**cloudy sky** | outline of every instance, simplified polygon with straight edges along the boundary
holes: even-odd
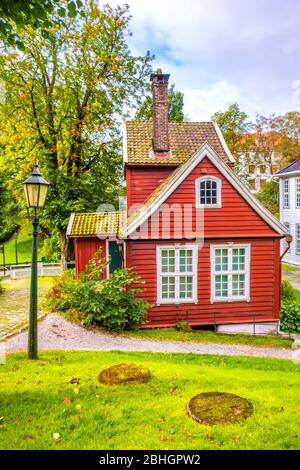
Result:
[[[300,110],[300,0],[126,0],[105,0],[112,5],[126,3],[130,5],[132,17],[131,28],[133,35],[130,39],[130,45],[133,52],[145,54],[147,50],[156,55],[155,66],[172,75],[170,81],[175,83],[177,89],[185,93],[185,111],[191,120],[207,120],[216,110],[224,110],[236,100],[242,109],[252,117],[259,113],[265,115],[284,113],[289,110]]]

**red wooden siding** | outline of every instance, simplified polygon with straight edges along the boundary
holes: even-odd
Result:
[[[174,204],[178,204],[183,208],[184,204],[192,204],[193,208],[191,213],[192,219],[191,227],[194,232],[196,228],[196,216],[197,210],[195,207],[195,180],[200,177],[205,175],[218,177],[222,182],[222,188],[221,192],[222,204],[222,208],[210,208],[204,209],[204,237],[222,237],[269,236],[278,236],[274,230],[260,217],[236,190],[209,160],[206,157],[187,177],[169,197],[165,202],[169,207]],[[170,239],[178,238],[178,231],[184,234],[184,228],[183,221],[180,228],[178,222],[175,225],[176,229],[174,232],[174,216],[171,211],[170,222]],[[151,225],[149,220],[141,227],[141,231],[145,230],[150,233],[150,227],[154,228],[158,226],[152,216]],[[158,238],[158,236],[151,234],[153,239]],[[162,216],[160,215],[160,229]],[[185,218],[185,223],[187,223],[188,218]],[[161,239],[161,229],[159,237]],[[179,238],[185,238],[180,235]]]
[[[249,243],[251,247],[250,274],[250,302],[242,301],[220,302],[210,303],[210,244],[225,243],[218,239],[205,241],[203,248],[198,253],[198,304],[166,304],[152,307],[148,313],[148,319],[152,323],[147,327],[174,326],[178,320],[187,320],[193,325],[236,323],[275,321],[279,320],[280,292],[280,248],[278,239],[244,239],[242,243]],[[157,274],[156,261],[156,246],[165,244],[170,245],[170,241],[131,241],[127,242],[127,263],[141,275],[145,282],[142,286],[145,290],[140,296],[145,299],[151,304],[156,304],[157,296],[156,278]],[[227,240],[236,243],[241,243],[240,239]]]
[[[143,203],[150,194],[174,171],[175,167],[126,167],[126,180],[127,206],[129,209],[131,205],[135,204],[139,204]]]
[[[94,256],[97,250],[102,246],[102,251],[100,257],[106,257],[106,240],[101,240],[97,238],[75,238],[74,242],[75,254],[75,267],[77,276],[83,271],[88,263]],[[106,272],[104,272],[102,277],[106,277]]]

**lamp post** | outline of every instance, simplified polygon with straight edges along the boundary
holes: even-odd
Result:
[[[36,160],[32,174],[32,175],[24,181],[24,189],[26,198],[28,214],[30,216],[33,228],[32,253],[31,273],[30,296],[29,325],[28,348],[28,355],[29,359],[37,359],[37,324],[38,302],[38,290],[37,279],[38,275],[37,268],[37,244],[39,221],[37,212],[39,209],[43,210],[44,208],[48,189],[50,185],[47,181],[42,178],[38,165]]]
[[[13,235],[13,237],[15,241],[15,251],[16,265],[18,265],[18,233],[16,230]]]

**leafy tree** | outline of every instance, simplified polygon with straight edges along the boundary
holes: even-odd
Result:
[[[256,195],[257,197],[264,206],[274,215],[278,218],[279,218],[279,187],[278,182],[272,180],[270,181],[265,183],[261,189]]]
[[[227,111],[223,112],[219,111],[214,114],[212,118],[216,121],[220,128],[227,144],[232,153],[236,155],[241,148],[241,136],[251,130],[251,125],[248,119],[247,114],[240,110],[238,103],[233,103],[235,104],[230,105]]]
[[[112,8],[108,4],[100,8],[95,1],[89,0],[84,7],[84,17],[65,18],[65,25],[60,23],[48,28],[48,36],[44,37],[28,26],[20,35],[24,45],[23,53],[4,45],[0,75],[6,86],[5,103],[0,106],[0,160],[14,171],[14,192],[18,194],[21,183],[31,170],[34,159],[38,157],[43,176],[52,183],[43,218],[43,223],[50,233],[59,229],[63,260],[67,252],[66,228],[71,211],[95,211],[100,203],[116,203],[122,175],[120,127],[117,123],[124,114],[124,109],[136,104],[136,96],[144,92],[145,84],[150,72],[151,56],[137,57],[132,55],[126,42],[129,19],[128,6]],[[23,193],[19,198],[24,201]],[[54,20],[59,15],[55,13]]]
[[[16,215],[18,210],[18,206],[16,202],[12,199],[8,189],[8,177],[4,173],[0,172],[0,228],[0,243],[2,243],[9,239],[12,235],[19,227]]]
[[[77,12],[82,7],[83,3],[81,0],[64,0],[66,1],[56,0],[0,0],[0,37],[7,43],[12,45],[15,44],[21,48],[23,48],[23,43],[18,34],[15,28],[15,26],[22,28],[30,24],[35,29],[39,29],[47,37],[47,28],[51,27],[53,19],[51,21],[51,14],[57,11],[59,17],[55,21],[60,21],[68,13],[70,17],[75,17]]]
[[[272,115],[267,120],[267,125],[270,131],[274,133],[279,137],[275,145],[276,151],[281,154],[282,158],[282,165],[288,164],[300,156],[300,112],[295,111],[291,111],[281,116],[276,116]]]
[[[184,120],[185,116],[183,111],[184,105],[184,93],[175,90],[175,84],[172,84],[168,91],[168,115],[169,121],[175,121],[179,122]],[[153,101],[151,95],[147,95],[144,100],[136,114],[136,120],[148,120],[152,119],[153,111]]]

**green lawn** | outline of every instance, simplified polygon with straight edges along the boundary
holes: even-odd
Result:
[[[57,352],[41,352],[39,361],[28,361],[23,353],[8,355],[7,365],[0,365],[0,449],[6,449],[300,449],[299,415],[300,405],[300,367],[290,361],[255,358],[139,353],[107,352]],[[186,403],[195,394],[209,391],[219,391],[237,394],[252,401],[255,413],[242,424],[207,426],[199,424],[186,415]],[[98,384],[97,376],[102,369],[113,364],[131,362],[139,363],[150,369],[152,377],[148,384],[115,386],[110,387]],[[67,382],[74,377],[80,378],[79,394],[74,394],[74,386]],[[60,441],[54,441],[53,433],[60,434]]]
[[[293,266],[288,264],[282,263],[282,272],[299,272],[300,270],[300,268],[296,266]]]
[[[18,251],[18,262],[31,262],[32,238],[31,234],[32,228],[30,221],[25,221],[22,225],[17,239]],[[6,264],[12,264],[16,263],[16,257],[15,238],[11,238],[9,241],[4,244],[5,250],[5,260]],[[2,259],[2,254],[0,254],[0,264],[4,263]]]
[[[291,339],[285,339],[275,336],[245,335],[247,334],[223,334],[210,331],[200,330],[196,330],[189,332],[182,332],[175,329],[167,328],[163,329],[139,329],[129,330],[122,333],[124,336],[133,337],[136,339],[144,339],[158,341],[178,341],[204,343],[212,343],[231,344],[267,347],[285,347],[283,348],[291,347],[292,341]]]

